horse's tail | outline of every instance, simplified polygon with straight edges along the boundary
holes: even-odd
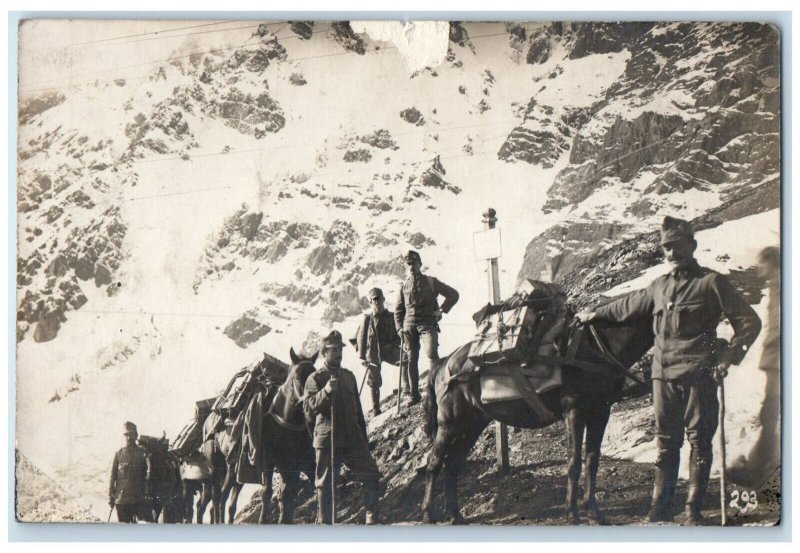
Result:
[[[427,395],[424,406],[426,418],[424,430],[427,436],[431,439],[435,437],[438,427],[438,409],[437,400],[435,392],[435,382],[437,373],[442,360],[438,360],[432,366],[427,379]]]

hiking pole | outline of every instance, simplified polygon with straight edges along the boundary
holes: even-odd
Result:
[[[111,515],[112,515],[115,508],[115,505],[112,505],[110,509],[107,521],[107,523],[110,523]]]
[[[334,432],[335,428],[335,402],[336,390],[335,388],[330,398],[331,402],[331,427],[330,440],[331,456],[330,461],[331,467],[330,471],[331,477],[331,525],[335,524],[336,510],[336,504],[335,497],[336,493],[335,480],[336,473]]]
[[[399,367],[397,398],[397,403],[396,408],[398,416],[400,413],[400,407],[402,387],[403,362],[405,337],[404,332],[401,335],[401,345]]]
[[[721,463],[720,487],[721,526],[727,526],[726,500],[726,452],[725,429],[725,400],[724,379],[720,377],[718,381],[719,420],[720,449]]]
[[[369,363],[365,368],[364,377],[363,375],[361,386],[360,384],[358,395],[359,393],[359,398],[360,396],[362,391],[369,371]]]

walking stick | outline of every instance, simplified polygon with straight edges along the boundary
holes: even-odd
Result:
[[[358,393],[360,398],[360,396],[362,391],[369,371],[369,364],[365,369],[364,375],[362,379],[362,383],[361,384]]]
[[[115,508],[115,505],[112,505],[110,509],[107,521],[107,523],[110,523],[111,516]]]
[[[336,502],[335,497],[336,493],[335,480],[336,475],[335,452],[334,430],[335,428],[335,401],[336,391],[335,389],[331,397],[331,425],[330,442],[331,456],[330,460],[331,466],[330,473],[331,471],[331,525],[335,524],[336,510]]]
[[[720,492],[721,526],[727,526],[726,500],[726,451],[725,428],[725,400],[724,379],[719,377],[718,384],[719,418],[720,452],[721,458]]]
[[[398,389],[396,410],[398,415],[400,414],[400,407],[402,387],[403,360],[404,350],[404,332],[401,336],[401,345],[399,366],[398,385]]]

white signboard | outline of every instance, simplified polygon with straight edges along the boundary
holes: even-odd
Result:
[[[501,257],[502,253],[500,228],[494,228],[474,233],[474,251],[476,260],[487,260]]]

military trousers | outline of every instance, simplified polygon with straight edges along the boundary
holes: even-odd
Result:
[[[718,415],[719,405],[717,397],[717,386],[711,375],[698,373],[689,377],[676,380],[653,379],[653,400],[655,415],[657,444],[660,457],[679,451],[683,444],[684,433],[692,448],[696,453],[698,462],[710,463],[712,459],[712,441],[718,426]]]
[[[141,516],[144,505],[141,503],[134,503],[132,504],[116,504],[116,509],[118,522],[123,523],[136,523]]]
[[[405,351],[407,352],[409,359],[403,374],[403,387],[410,392],[413,397],[419,396],[419,365],[420,351],[422,350],[428,361],[428,370],[432,367],[434,362],[438,360],[438,325],[418,325],[404,328]]]
[[[367,386],[371,388],[379,388],[382,386],[381,367],[381,363],[388,363],[395,366],[400,366],[400,346],[383,346],[380,350],[380,358],[377,353],[371,356],[367,371]],[[407,365],[408,361],[404,359],[402,364]]]
[[[367,483],[377,482],[380,478],[380,471],[370,452],[366,440],[359,440],[351,447],[337,447],[335,451],[335,471],[337,475],[341,464],[346,465],[355,479]],[[315,448],[316,458],[315,487],[319,489],[330,488],[331,466],[331,448]]]

